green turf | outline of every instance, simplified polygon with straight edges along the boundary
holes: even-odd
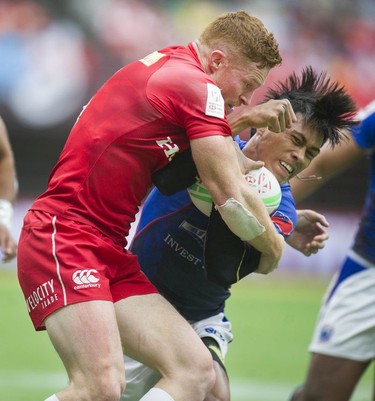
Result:
[[[233,401],[286,401],[287,395],[293,387],[302,381],[308,361],[307,347],[326,282],[309,279],[288,278],[276,274],[272,277],[255,276],[240,283],[233,287],[232,296],[227,306],[227,314],[233,324],[235,339],[230,348],[227,359],[227,365],[233,388]],[[35,332],[29,320],[14,270],[4,270],[0,269],[0,401],[42,401],[65,384],[66,378],[63,368],[51,345],[45,332]],[[368,401],[372,377],[372,368],[360,384],[360,394],[355,396],[353,401]]]
[[[290,277],[274,273],[274,276],[253,276],[233,286],[232,293],[226,308],[227,316],[232,322],[235,338],[230,347],[227,359],[227,365],[230,377],[234,383],[248,380],[257,384],[263,384],[282,388],[285,397],[273,398],[273,401],[284,400],[293,388],[303,381],[309,360],[308,346],[321,300],[328,282],[322,279]],[[373,378],[373,371],[371,367],[363,378],[353,397],[353,401],[369,401]],[[255,401],[260,401],[256,398],[244,398],[240,400]]]

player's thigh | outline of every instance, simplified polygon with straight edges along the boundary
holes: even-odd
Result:
[[[172,305],[159,294],[146,295],[129,297],[115,303],[116,311],[125,353],[131,357],[159,371],[163,376],[178,373],[176,367],[190,368],[199,367],[197,369],[212,367],[212,359],[207,349],[186,320],[174,309]],[[198,366],[202,363],[208,366]]]
[[[319,354],[312,354],[311,362],[306,380],[304,386],[304,400],[335,401],[348,401],[354,389],[360,378],[368,366],[368,362],[363,362]]]
[[[98,378],[119,380],[120,382],[124,380],[124,369],[122,348],[113,303],[109,301],[101,301],[96,300],[72,304],[58,310],[49,316],[45,322],[49,337],[65,366],[71,380],[76,381],[98,380]]]

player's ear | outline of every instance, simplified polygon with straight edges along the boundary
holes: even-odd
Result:
[[[224,53],[220,50],[213,50],[210,54],[210,66],[212,70],[213,71],[217,71],[223,63],[225,57]]]

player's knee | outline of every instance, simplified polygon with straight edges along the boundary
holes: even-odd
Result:
[[[211,390],[207,395],[204,401],[230,401],[230,393],[229,388],[220,387],[216,387],[216,385],[214,385],[214,386]]]
[[[115,369],[108,369],[107,371],[103,371],[98,377],[96,377],[94,381],[90,381],[90,383],[86,388],[89,393],[85,399],[89,400],[102,401],[119,401],[121,396],[125,389],[125,376],[123,371],[119,371]]]
[[[125,378],[124,381],[112,380],[107,382],[103,380],[99,380],[95,389],[92,389],[96,396],[91,400],[100,401],[119,401],[121,396],[125,389]]]
[[[194,374],[193,375],[192,380],[195,384],[195,388],[201,390],[202,394],[208,394],[215,384],[216,376],[211,355],[207,349],[207,352],[203,352],[200,356],[199,362],[191,360],[192,364],[193,362],[192,368],[188,369],[190,375]]]
[[[222,367],[218,362],[214,361],[215,375],[215,381],[214,385],[207,395],[204,401],[230,401],[230,389],[229,382],[226,371]]]

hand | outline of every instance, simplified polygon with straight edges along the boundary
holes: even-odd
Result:
[[[3,253],[3,257],[2,261],[4,262],[8,262],[12,260],[16,256],[17,250],[17,245],[13,238],[12,237],[8,228],[1,224],[0,225],[0,249],[1,249]]]
[[[239,147],[235,141],[233,141],[233,143],[237,151],[237,157],[242,174],[246,175],[249,171],[256,169],[258,169],[264,166],[264,162],[262,161],[255,161],[249,158],[241,151]]]
[[[292,247],[304,254],[305,256],[309,256],[312,254],[316,254],[319,250],[324,248],[325,242],[329,237],[329,236],[325,228],[329,227],[329,224],[324,216],[312,210],[297,210],[298,218],[296,227],[291,236],[287,239],[287,243]]]
[[[292,123],[298,121],[289,100],[285,99],[276,100],[272,99],[264,103],[254,106],[243,106],[228,116],[228,121],[232,129],[233,133],[237,134],[250,127],[253,128],[267,128],[271,131],[277,133],[282,132],[291,127]]]
[[[267,252],[263,252],[261,255],[258,267],[255,271],[255,273],[264,274],[268,274],[275,270],[278,266],[279,262],[281,258],[285,243],[283,235],[277,234],[277,241],[275,246]]]

